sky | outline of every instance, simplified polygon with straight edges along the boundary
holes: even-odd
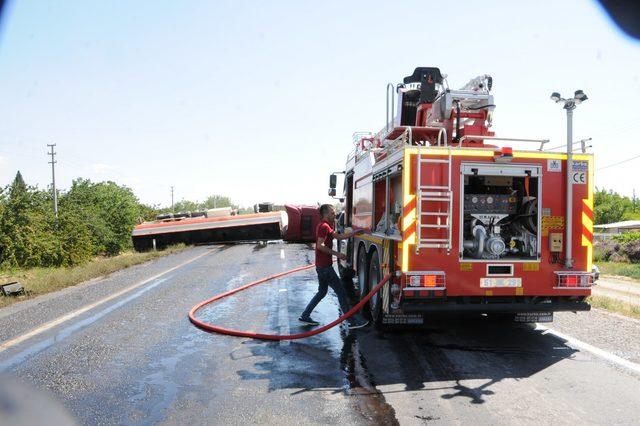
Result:
[[[245,207],[263,201],[312,204],[327,201],[328,174],[344,169],[353,131],[378,131],[384,124],[386,83],[399,82],[417,66],[437,66],[447,75],[450,87],[457,88],[481,73],[493,75],[495,104],[493,129],[501,137],[550,138],[552,147],[566,143],[565,112],[548,98],[555,90],[566,96],[581,88],[590,98],[574,112],[574,140],[591,137],[596,160],[596,185],[630,196],[635,188],[640,197],[640,158],[612,167],[607,166],[640,154],[640,43],[620,32],[596,1],[479,2],[376,1],[225,1],[197,2],[147,1],[55,2],[20,0],[6,4],[0,32],[0,186],[7,185],[19,169],[28,183],[45,189],[52,181],[47,144],[56,142],[56,181],[59,189],[68,189],[73,179],[110,180],[131,187],[142,203],[170,206],[172,185],[176,199],[201,200],[212,194],[226,195]]]

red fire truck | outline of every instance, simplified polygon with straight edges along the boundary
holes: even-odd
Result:
[[[593,158],[584,145],[580,151],[555,152],[546,148],[547,140],[497,137],[490,129],[495,105],[491,91],[493,80],[488,74],[475,78],[459,90],[449,89],[445,78],[437,67],[419,67],[399,85],[387,85],[387,124],[379,133],[354,133],[354,149],[348,157],[344,174],[344,213],[338,217],[338,229],[352,227],[366,232],[342,243],[338,248],[348,256],[338,267],[344,279],[356,277],[359,293],[364,296],[388,273],[393,277],[369,302],[365,309],[378,327],[387,324],[422,324],[426,317],[437,314],[472,313],[525,322],[549,322],[556,311],[587,311],[591,306],[584,300],[590,295],[592,282],[593,182]],[[336,176],[331,176],[329,193],[335,196]]]

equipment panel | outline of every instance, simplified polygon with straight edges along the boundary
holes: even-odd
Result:
[[[465,194],[464,199],[464,213],[471,213],[498,214],[513,214],[517,213],[517,197],[513,195],[493,194]]]

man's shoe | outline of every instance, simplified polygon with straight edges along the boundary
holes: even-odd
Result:
[[[310,317],[305,317],[301,316],[298,320],[303,323],[307,325],[314,326],[319,325],[319,322],[318,322],[314,320]]]
[[[353,318],[348,321],[348,327],[350,330],[362,328],[368,325],[369,321],[365,319],[361,318]]]

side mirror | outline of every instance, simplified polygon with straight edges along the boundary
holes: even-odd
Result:
[[[331,174],[330,177],[329,187],[328,195],[333,197],[334,196],[336,195],[337,177],[335,174]]]

